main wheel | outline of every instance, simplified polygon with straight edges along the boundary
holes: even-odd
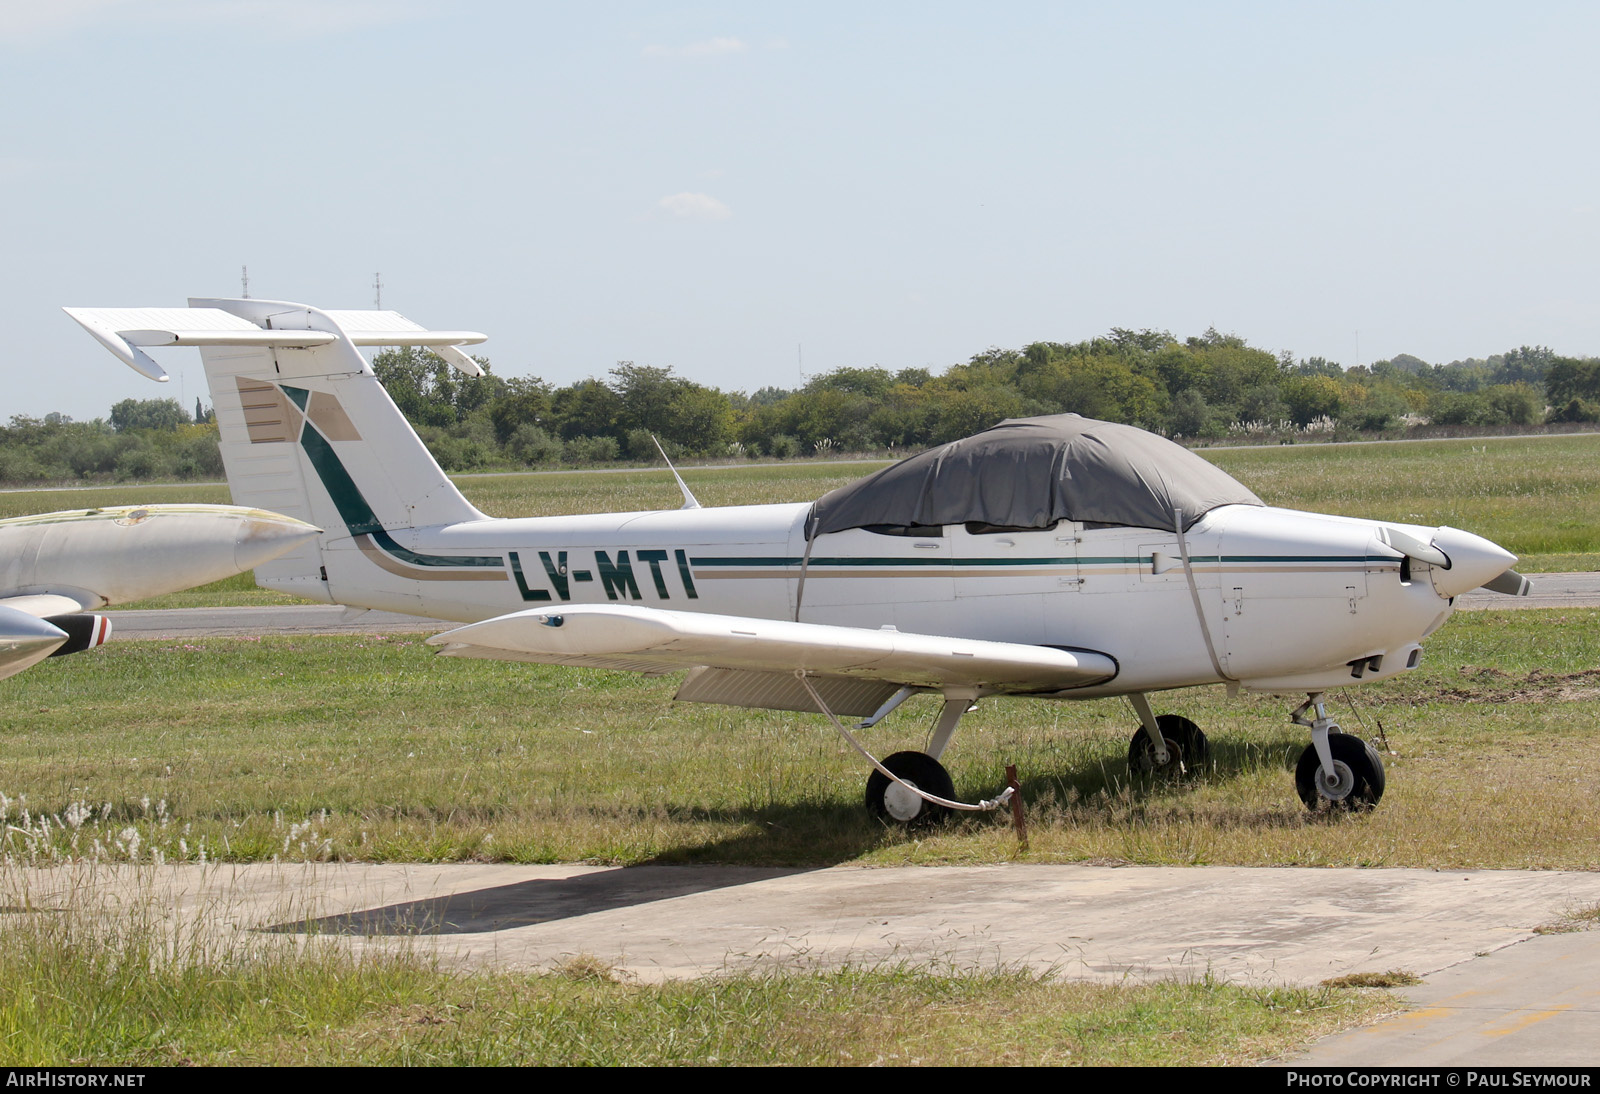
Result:
[[[1328,740],[1334,763],[1336,777],[1330,781],[1323,771],[1314,745],[1306,747],[1297,763],[1295,778],[1297,793],[1307,808],[1315,810],[1324,805],[1332,809],[1363,811],[1372,809],[1383,796],[1386,781],[1382,758],[1373,746],[1352,735],[1330,733]]]
[[[1204,734],[1194,722],[1184,717],[1169,714],[1156,717],[1157,726],[1167,742],[1168,762],[1164,765],[1156,763],[1154,746],[1142,728],[1135,732],[1130,741],[1128,757],[1129,770],[1135,774],[1189,774],[1197,771],[1209,762],[1209,744]]]
[[[874,770],[867,780],[865,798],[868,810],[877,816],[911,827],[940,823],[948,816],[950,809],[926,801]],[[948,773],[938,761],[922,752],[904,751],[891,755],[881,762],[899,778],[930,794],[947,799],[954,799],[953,783]]]

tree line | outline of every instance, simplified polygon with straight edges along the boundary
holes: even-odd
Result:
[[[451,471],[657,460],[656,441],[674,458],[783,458],[844,453],[902,453],[958,439],[1010,417],[1066,412],[1137,425],[1182,440],[1352,438],[1446,426],[1503,427],[1600,420],[1600,358],[1560,357],[1545,347],[1522,347],[1485,358],[1430,364],[1407,354],[1349,369],[1322,358],[1270,353],[1215,329],[1180,340],[1166,331],[1118,329],[1077,343],[1037,342],[1018,350],[990,348],[937,374],[924,368],[843,367],[814,377],[794,389],[763,387],[752,393],[719,391],[677,375],[673,368],[620,362],[607,375],[557,387],[535,377],[500,377],[480,358],[486,374],[467,378],[424,349],[396,347],[374,355],[373,370],[444,468]],[[15,415],[0,433],[0,482],[215,478],[221,475],[215,424],[198,401],[193,416],[173,399],[129,400],[114,405],[108,418],[79,423],[56,413],[38,419]]]

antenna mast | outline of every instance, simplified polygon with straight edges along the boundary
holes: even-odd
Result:
[[[375,272],[373,286],[375,295],[374,298],[374,305],[376,309],[381,310],[381,292],[382,288],[381,273]]]
[[[248,299],[250,295],[248,289],[249,285],[248,270],[247,265],[241,265],[241,271],[242,297]]]

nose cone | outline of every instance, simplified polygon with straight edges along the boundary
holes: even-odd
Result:
[[[288,553],[315,538],[322,531],[316,527],[292,518],[260,510],[254,510],[242,522],[236,538],[234,556],[238,571],[249,570]]]
[[[51,624],[20,611],[0,606],[0,679],[21,671],[46,657],[67,640],[68,634]]]
[[[1516,556],[1487,539],[1455,528],[1439,527],[1432,538],[1432,545],[1442,551],[1450,559],[1448,568],[1434,567],[1431,571],[1432,582],[1437,593],[1442,597],[1453,598],[1492,581],[1516,563]]]

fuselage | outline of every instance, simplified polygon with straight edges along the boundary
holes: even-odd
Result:
[[[958,524],[920,535],[886,534],[861,528],[805,539],[810,506],[805,503],[542,518],[473,520],[444,526],[324,540],[327,600],[470,623],[530,607],[619,602],[671,609],[1087,649],[1112,655],[1121,668],[1113,682],[1062,694],[1086,698],[1226,681],[1273,691],[1313,690],[1388,676],[1416,665],[1420,641],[1445,621],[1454,603],[1432,581],[1429,566],[1406,558],[1380,538],[1380,529],[1400,526],[1257,506],[1227,505],[1208,512],[1180,541],[1174,531],[1061,523],[1049,530],[973,532]],[[1467,537],[1491,552],[1495,574],[1513,558],[1477,537]],[[1409,528],[1423,542],[1441,530]]]

